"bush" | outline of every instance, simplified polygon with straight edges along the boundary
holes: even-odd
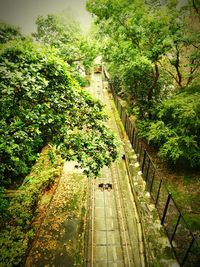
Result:
[[[175,164],[180,161],[187,163],[192,167],[200,167],[200,103],[199,101],[200,97],[200,93],[198,88],[187,88],[182,92],[166,100],[156,108],[153,113],[155,115],[151,121],[144,121],[137,124],[140,130],[140,135],[147,139],[149,143],[155,146],[159,147],[159,152],[160,156],[174,163]]]

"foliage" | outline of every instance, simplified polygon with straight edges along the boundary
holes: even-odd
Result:
[[[103,111],[103,106],[97,101],[93,100],[89,94],[79,88],[78,84],[71,74],[71,69],[57,54],[57,50],[54,48],[39,46],[28,39],[23,41],[13,41],[2,46],[0,53],[1,77],[0,86],[1,90],[0,103],[0,119],[1,129],[0,142],[1,150],[0,154],[1,162],[1,182],[6,183],[10,180],[26,174],[29,172],[32,165],[37,158],[37,154],[44,145],[51,142],[62,148],[62,153],[64,157],[68,154],[69,144],[75,149],[74,153],[74,157],[80,160],[90,174],[97,174],[101,167],[98,163],[98,159],[108,165],[110,156],[111,161],[115,159],[117,154],[117,145],[113,136],[102,122],[107,118]],[[92,147],[87,149],[82,146],[77,146],[77,142],[81,142],[80,136],[87,134],[85,138]],[[73,146],[68,136],[72,135],[76,136]],[[98,138],[91,140],[92,134],[96,135]],[[103,145],[102,153],[96,154],[96,150],[100,151]],[[95,169],[91,166],[91,162],[95,163]],[[84,158],[79,156],[84,151]]]
[[[197,15],[194,15],[190,5],[178,5],[178,1],[166,1],[166,5],[161,5],[159,1],[142,1],[144,0],[129,1],[119,0],[121,1],[98,0],[87,0],[87,9],[96,16],[96,23],[99,27],[99,35],[101,39],[103,56],[111,76],[111,80],[116,87],[118,92],[128,97],[130,103],[138,105],[141,117],[151,116],[151,109],[171,93],[171,88],[175,85],[181,88],[199,82],[199,68],[200,64],[199,59],[199,37],[198,28],[193,25],[193,20],[199,23]]]
[[[56,153],[55,148],[45,147],[42,152],[40,157],[36,163],[29,176],[26,177],[23,184],[19,189],[16,194],[6,206],[6,212],[7,220],[1,220],[0,245],[0,252],[1,256],[0,263],[1,266],[19,266],[27,250],[30,241],[33,237],[34,231],[30,226],[34,217],[38,202],[40,198],[43,191],[49,187],[52,183],[55,177],[61,171],[60,166],[62,163],[61,157],[57,155],[55,159],[53,164],[49,158],[49,153]]]
[[[80,161],[80,165],[84,170],[87,175],[91,175],[91,171],[94,176],[99,176],[99,170],[105,165],[109,166],[113,158],[115,159],[117,156],[117,149],[111,144],[115,143],[115,138],[113,134],[108,132],[103,124],[100,124],[95,126],[98,127],[98,131],[95,130],[89,131],[88,130],[80,132],[72,133],[66,136],[67,146],[66,148],[66,144],[60,147],[61,152],[67,148],[68,155],[68,159],[75,157]],[[81,152],[77,155],[76,151],[80,151]]]
[[[21,38],[22,38],[22,35],[19,28],[12,26],[9,25],[4,23],[0,23],[0,44],[2,44],[14,39]]]
[[[145,137],[150,143],[158,147],[160,156],[175,163],[182,161],[189,164],[192,167],[200,166],[200,138],[199,140],[200,132],[200,106],[199,99],[200,95],[199,88],[186,88],[183,92],[179,93],[164,101],[157,108],[154,112],[154,116],[151,121],[147,121],[139,122],[138,125],[140,132],[141,136]]]
[[[96,56],[96,46],[94,41],[82,35],[81,32],[80,26],[73,17],[73,16],[66,12],[58,15],[54,14],[50,14],[45,17],[43,16],[39,16],[36,21],[37,27],[37,32],[33,33],[33,35],[36,39],[38,41],[46,45],[49,45],[58,49],[57,51],[59,56],[63,58],[69,64],[74,67],[76,71],[80,68],[85,68],[86,71],[90,69],[92,62]]]
[[[8,201],[5,196],[5,189],[2,187],[0,187],[0,227],[1,229],[4,220],[7,216],[6,217],[6,212],[8,205]]]
[[[28,239],[28,233],[24,235],[22,227],[14,227],[16,228],[11,227],[7,227],[7,229],[2,231],[0,234],[0,242],[1,262],[1,266],[6,266],[10,267],[15,266],[19,266],[20,263],[27,249],[29,237]]]
[[[99,28],[99,38],[102,44],[101,49],[105,63],[111,78],[110,82],[113,84],[114,88],[120,97],[126,99],[130,106],[129,110],[137,111],[138,123],[140,130],[140,134],[152,144],[159,148],[161,156],[175,163],[182,161],[187,162],[192,166],[200,166],[199,154],[199,109],[196,95],[194,87],[198,88],[200,84],[199,75],[200,60],[199,62],[200,44],[199,25],[200,25],[198,9],[196,9],[196,1],[191,6],[191,1],[179,4],[179,1],[173,1],[167,0],[162,3],[159,1],[145,1],[141,0],[131,1],[87,0],[87,9],[95,16],[97,24]]]
[[[39,41],[43,43],[49,44],[52,45],[60,43],[58,42],[60,41],[64,43],[75,41],[76,37],[76,34],[80,34],[81,31],[78,22],[76,22],[72,15],[69,14],[63,15],[48,14],[46,17],[42,16],[38,16],[36,20],[37,30],[37,32],[32,35]]]

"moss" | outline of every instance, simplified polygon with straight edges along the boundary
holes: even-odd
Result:
[[[8,220],[4,222],[3,228],[0,234],[0,251],[1,253],[0,266],[11,266],[16,265],[20,266],[24,256],[27,250],[31,240],[34,235],[34,229],[32,223],[38,203],[43,193],[43,191],[49,189],[53,183],[55,179],[55,173],[57,177],[60,172],[60,167],[62,164],[62,158],[58,155],[56,156],[54,162],[51,161],[49,157],[49,151],[55,151],[55,148],[51,148],[47,146],[42,151],[39,158],[33,167],[31,172],[24,180],[23,184],[19,188],[17,192],[10,202],[7,212]],[[6,253],[4,250],[6,247]]]

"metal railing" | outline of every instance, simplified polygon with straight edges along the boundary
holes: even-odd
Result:
[[[168,189],[163,179],[157,174],[155,166],[149,154],[142,144],[141,140],[138,135],[136,127],[130,119],[125,109],[121,104],[118,97],[113,88],[111,84],[110,86],[115,104],[123,125],[128,137],[131,144],[137,156],[138,161],[140,165],[143,176],[146,182],[146,187],[150,194],[151,198],[157,209],[162,224],[166,232],[175,255],[181,267],[195,267],[200,266],[200,247],[198,243],[193,234],[189,228],[184,218],[171,193]]]

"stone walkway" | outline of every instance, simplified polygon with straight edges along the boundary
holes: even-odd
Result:
[[[88,218],[89,223],[86,232],[89,232],[87,247],[84,248],[84,216],[81,217],[82,211],[86,209],[86,192],[88,189],[88,180],[79,169],[75,168],[75,162],[65,162],[63,173],[43,222],[37,234],[37,237],[27,258],[25,267],[61,267],[84,266],[94,266],[101,267],[112,266],[118,267],[129,266],[131,267],[144,266],[143,254],[141,254],[142,242],[141,236],[138,235],[138,221],[132,195],[129,187],[125,164],[124,160],[120,160],[109,168],[103,167],[102,175],[99,179],[93,180],[91,189],[94,193],[89,200],[94,209],[90,211]],[[106,105],[106,111],[110,118],[108,124],[115,133],[120,138],[118,129],[110,103],[107,91],[103,87],[101,75],[96,74],[93,77],[90,89],[94,96],[101,99]],[[99,187],[99,184],[110,184],[112,188],[104,189]],[[124,153],[122,148],[122,154]]]
[[[130,187],[124,159],[120,159],[109,168],[105,167],[103,168],[102,175],[99,179],[94,181],[91,194],[91,209],[92,209],[89,226],[88,250],[85,266],[120,267],[126,266],[133,267],[140,267],[144,266],[143,247],[140,226],[136,209]],[[94,74],[92,78],[92,85],[89,89],[90,93],[105,104],[106,112],[109,117],[108,125],[120,139],[119,131],[111,105],[107,90],[105,89],[106,83],[103,83],[101,74]],[[109,184],[113,187],[106,189],[100,187],[101,184]],[[124,153],[122,145],[121,150],[121,154]]]

